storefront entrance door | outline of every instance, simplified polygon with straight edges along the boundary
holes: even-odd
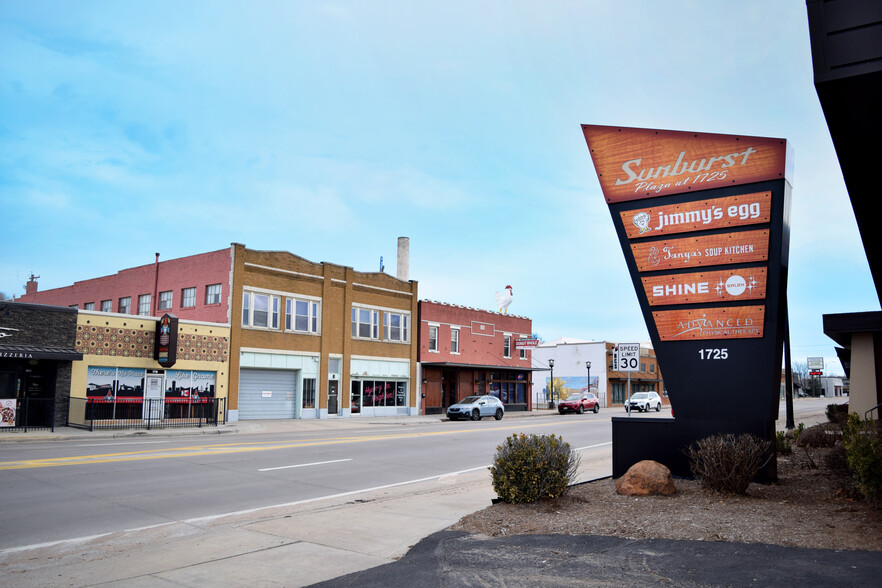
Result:
[[[328,383],[328,415],[338,415],[338,381],[334,380],[330,380]]]
[[[164,377],[159,375],[147,375],[145,381],[143,416],[143,420],[156,421],[160,420],[163,412],[163,385]]]

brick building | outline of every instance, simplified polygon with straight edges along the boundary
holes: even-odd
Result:
[[[229,322],[231,250],[227,248],[216,251],[159,262],[159,253],[154,263],[121,270],[117,274],[76,282],[70,286],[40,291],[34,276],[26,285],[26,293],[16,301],[50,305],[75,307],[79,309],[147,316],[160,316],[170,312],[183,319],[222,323]]]
[[[422,414],[441,414],[452,404],[467,396],[489,394],[496,396],[504,402],[508,411],[530,410],[531,369],[531,350],[516,348],[516,339],[532,337],[532,321],[528,318],[430,301],[419,301],[419,357],[422,374]]]
[[[417,368],[416,340],[412,334],[413,317],[417,316],[417,282],[380,273],[355,271],[351,268],[324,262],[314,263],[287,252],[250,250],[238,243],[227,249],[161,262],[123,270],[114,275],[78,282],[71,286],[39,292],[33,278],[22,301],[67,306],[126,315],[159,316],[169,313],[180,318],[230,327],[227,419],[324,418],[331,416],[416,414],[418,403],[413,385]]]

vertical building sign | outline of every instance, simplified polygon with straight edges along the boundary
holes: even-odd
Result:
[[[788,144],[781,139],[589,125],[583,125],[583,132],[628,265],[677,420],[764,422],[776,420],[784,333],[789,224]]]
[[[166,314],[161,317],[156,326],[154,358],[162,367],[168,368],[173,366],[176,362],[176,353],[178,334],[178,318],[174,315]]]

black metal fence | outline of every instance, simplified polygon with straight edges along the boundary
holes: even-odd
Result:
[[[56,403],[54,398],[22,398],[18,399],[3,399],[2,407],[0,407],[0,432],[9,431],[46,430],[54,431]]]
[[[132,398],[121,399],[71,398],[67,425],[92,430],[115,429],[142,429],[188,427],[216,426],[225,422],[225,398],[202,398],[198,400],[180,399],[154,399]]]

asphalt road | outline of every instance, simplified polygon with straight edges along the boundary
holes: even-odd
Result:
[[[610,455],[611,411],[602,411],[597,415],[556,415],[454,422],[419,422],[341,430],[335,428],[268,434],[129,438],[2,444],[4,455],[0,467],[4,499],[0,508],[0,549],[46,543],[61,540],[302,501],[484,468],[491,463],[497,445],[513,433],[558,434],[589,458]]]

